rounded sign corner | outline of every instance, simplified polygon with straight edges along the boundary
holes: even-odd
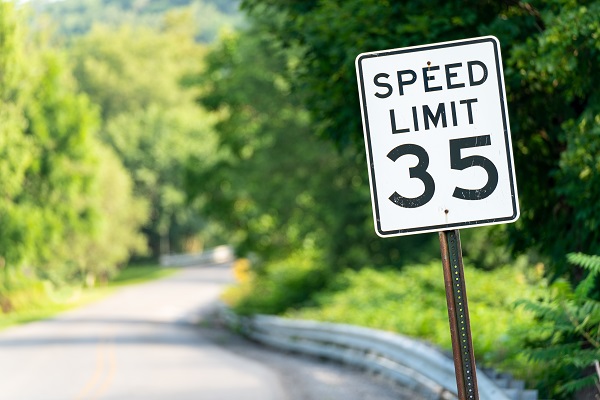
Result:
[[[490,41],[494,43],[499,46],[500,46],[500,42],[498,38],[496,36],[492,35],[488,35],[481,38],[481,39],[485,41]]]
[[[361,53],[357,55],[355,59],[355,65],[357,66],[361,65],[361,63],[364,59],[369,58],[372,56],[370,53]]]
[[[517,206],[513,214],[508,222],[512,223],[517,221],[520,217],[520,208]]]
[[[375,226],[375,232],[377,235],[378,236],[382,238],[386,238],[390,237],[390,232],[384,231],[378,223]]]

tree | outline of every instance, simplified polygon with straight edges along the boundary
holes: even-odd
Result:
[[[0,154],[5,155],[0,161],[2,199],[0,203],[0,217],[3,229],[0,235],[0,262],[6,273],[26,268],[30,274],[52,278],[55,283],[88,275],[108,275],[119,264],[127,261],[132,251],[141,250],[137,233],[145,212],[135,212],[125,216],[112,213],[105,195],[107,182],[101,179],[104,166],[110,168],[116,182],[127,180],[127,175],[113,155],[101,149],[96,135],[97,113],[86,97],[80,94],[60,52],[48,46],[42,36],[29,35],[23,30],[24,18],[11,3],[1,3],[0,14],[0,58],[4,66],[0,79],[0,114],[6,117],[1,129],[6,130],[0,141]],[[125,185],[114,200],[131,207],[131,192]],[[122,238],[122,242],[111,246],[98,247],[92,245],[96,240],[105,241],[116,235]],[[101,226],[108,223],[111,231],[102,231]]]
[[[397,240],[382,242],[373,233],[368,189],[363,192],[366,177],[362,163],[364,156],[350,148],[340,152],[330,143],[320,140],[311,133],[312,121],[298,96],[292,91],[291,70],[301,55],[295,49],[285,50],[266,33],[250,29],[238,35],[224,37],[219,46],[206,57],[207,66],[198,83],[202,89],[200,98],[203,105],[220,117],[215,127],[219,135],[219,151],[216,158],[190,163],[188,177],[190,195],[204,205],[201,213],[219,221],[232,231],[232,240],[241,255],[253,255],[259,276],[256,288],[266,304],[262,311],[282,310],[302,302],[328,283],[330,275],[346,268],[359,268],[365,265],[396,265],[415,260],[408,255],[408,248],[422,248],[429,245],[431,236],[423,236],[399,245]],[[435,249],[430,255],[438,255]]]
[[[599,376],[597,370],[600,357],[600,334],[598,327],[600,320],[600,304],[597,293],[594,289],[600,272],[600,256],[591,256],[578,253],[570,253],[567,257],[569,262],[579,266],[589,272],[586,278],[574,286],[563,280],[555,282],[543,296],[535,301],[521,301],[520,304],[534,315],[537,323],[526,332],[522,332],[523,340],[527,347],[526,355],[530,358],[546,365],[545,373],[540,377],[543,395],[558,399],[584,399],[597,397],[600,392]]]
[[[340,158],[327,146],[317,142],[308,133],[309,121],[305,112],[290,94],[285,69],[282,64],[288,61],[277,48],[269,46],[269,39],[249,31],[246,35],[225,37],[220,46],[207,59],[207,69],[202,76],[202,104],[221,116],[216,126],[219,136],[219,149],[218,158],[197,161],[189,166],[189,190],[203,199],[206,214],[223,221],[233,230],[240,253],[255,252],[266,261],[284,257],[295,249],[322,245],[328,239],[322,225],[316,222],[328,219],[323,213],[335,199],[329,197],[327,207],[321,206],[319,197],[331,195],[335,173],[341,172]],[[336,219],[338,215],[330,215],[330,220]],[[313,173],[317,165],[320,173]]]
[[[184,87],[183,82],[187,76],[197,71],[205,49],[194,41],[193,30],[184,28],[191,20],[184,15],[169,15],[164,31],[124,26],[116,30],[100,26],[95,27],[90,33],[74,41],[70,50],[75,66],[75,75],[82,88],[95,103],[99,104],[102,118],[101,137],[118,155],[133,178],[135,195],[146,200],[150,203],[150,220],[144,229],[154,256],[164,253],[198,249],[199,243],[192,243],[191,238],[197,237],[204,224],[202,217],[190,211],[186,201],[183,185],[183,170],[188,157],[206,158],[213,153],[214,136],[211,129],[212,119],[197,106],[194,99],[197,93],[195,88]]]
[[[55,24],[57,33],[60,37],[69,39],[86,34],[97,24],[118,28],[123,25],[160,29],[164,23],[165,14],[171,13],[188,12],[194,15],[197,22],[194,26],[193,36],[198,42],[209,43],[215,39],[220,29],[226,26],[232,27],[239,24],[241,19],[238,9],[238,1],[234,0],[146,0],[142,1],[124,0],[115,1],[111,0],[65,0],[59,1],[33,0],[28,3],[36,12],[38,21],[41,17],[49,17]]]
[[[353,144],[359,149],[362,145],[354,57],[363,52],[486,35],[496,35],[502,44],[508,100],[511,117],[516,166],[522,213],[520,222],[508,229],[515,249],[523,251],[534,249],[548,257],[556,274],[565,273],[564,255],[570,251],[599,252],[599,208],[589,201],[599,184],[600,166],[595,150],[597,141],[596,125],[600,104],[596,89],[600,52],[597,43],[600,3],[596,1],[551,0],[537,4],[508,0],[501,2],[483,1],[421,1],[393,2],[378,0],[356,1],[318,1],[244,0],[241,5],[248,11],[258,30],[269,32],[281,46],[301,52],[291,82],[314,119],[317,133],[343,147]],[[275,13],[280,18],[264,18]]]
[[[23,107],[27,100],[25,91],[20,89],[20,83],[26,81],[27,74],[23,65],[23,53],[22,44],[25,33],[22,28],[19,17],[12,4],[1,3],[0,9],[0,116],[3,122],[0,126],[0,202],[0,224],[3,228],[0,237],[0,264],[5,272],[9,266],[21,264],[25,258],[29,256],[32,239],[30,233],[26,229],[27,225],[33,224],[34,219],[28,209],[18,204],[18,199],[22,192],[27,170],[35,158],[34,147],[31,139],[23,134],[26,124]]]

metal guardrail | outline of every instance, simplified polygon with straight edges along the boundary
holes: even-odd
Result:
[[[234,252],[231,246],[224,245],[199,253],[175,254],[161,256],[159,260],[162,266],[176,266],[180,267],[207,264],[218,264],[230,262],[234,261]]]
[[[404,386],[419,392],[427,399],[448,400],[457,399],[457,388],[453,360],[436,348],[423,342],[397,334],[357,326],[290,319],[263,315],[251,317],[240,317],[225,308],[221,315],[228,325],[254,340],[267,345],[286,350],[325,358],[360,367],[383,375]],[[478,370],[478,385],[481,400],[537,400],[537,390],[525,390],[524,381],[514,380],[509,374],[499,374],[490,370]]]

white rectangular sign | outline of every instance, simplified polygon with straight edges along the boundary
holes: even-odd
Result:
[[[356,60],[357,74],[376,232],[383,237],[404,235],[476,226],[513,222],[520,216],[499,41],[494,37],[488,36],[463,40],[360,54]]]

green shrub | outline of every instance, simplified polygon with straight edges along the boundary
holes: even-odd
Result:
[[[441,262],[433,262],[426,265],[409,267],[401,271],[393,270],[381,271],[367,268],[359,271],[347,271],[337,277],[329,290],[315,296],[316,306],[286,313],[291,317],[353,324],[391,331],[423,339],[449,350],[451,346],[445,292]],[[524,273],[513,267],[504,267],[491,272],[486,272],[467,266],[465,270],[474,347],[477,359],[482,364],[490,364],[497,368],[507,369],[526,379],[533,378],[536,370],[521,354],[523,346],[519,339],[510,334],[516,326],[524,329],[530,328],[534,322],[532,316],[523,309],[515,309],[514,303],[521,298],[533,299],[541,290],[527,279]]]
[[[325,267],[321,257],[316,251],[309,249],[303,249],[282,260],[270,263],[261,268],[254,267],[250,269],[248,279],[227,291],[224,298],[238,313],[246,315],[255,313],[274,314],[282,313],[293,307],[299,307],[310,302],[312,295],[325,287],[331,275],[331,271]]]
[[[546,373],[540,377],[539,385],[543,396],[550,396],[555,399],[588,398],[596,398],[600,391],[596,386],[598,382],[598,376],[594,368],[595,363],[600,359],[600,302],[596,291],[600,267],[600,256],[590,256],[578,253],[568,255],[567,259],[570,263],[584,268],[589,273],[576,287],[563,280],[555,282],[546,293],[537,300],[522,301],[523,308],[535,314],[536,325],[521,333],[527,344],[529,358],[544,366]]]
[[[19,273],[21,276],[16,279],[11,278],[12,282],[7,285],[6,277],[2,278],[0,284],[0,330],[10,326],[48,318],[58,313],[69,309],[98,299],[103,294],[97,289],[84,292],[80,286],[62,286],[58,287],[48,280],[41,280]]]

